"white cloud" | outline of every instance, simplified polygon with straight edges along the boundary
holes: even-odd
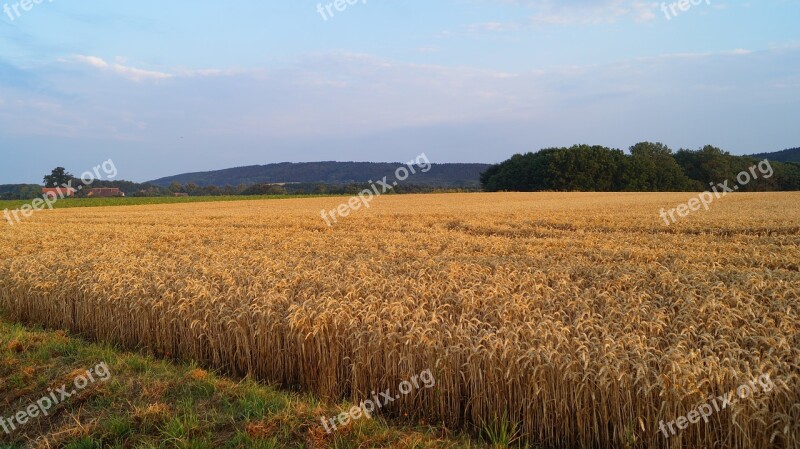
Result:
[[[172,78],[173,75],[161,72],[145,70],[127,66],[119,63],[110,64],[101,58],[94,56],[80,55],[72,56],[73,61],[81,63],[103,70],[110,71],[130,80],[138,82],[145,80],[151,80]],[[117,60],[125,60],[119,58]]]
[[[529,8],[531,12],[526,20],[506,23],[496,22],[490,22],[471,25],[467,27],[469,32],[484,31],[488,32],[507,31],[532,26],[555,25],[592,25],[614,23],[624,20],[632,20],[636,22],[646,22],[657,18],[656,12],[660,3],[643,0],[574,0],[568,1],[546,0],[495,0],[501,3],[519,5]]]
[[[104,69],[109,67],[109,64],[102,59],[97,57],[91,56],[77,55],[73,57],[75,61],[84,63],[91,66]]]
[[[720,53],[669,54],[608,64],[515,72],[407,63],[363,54],[341,52],[304,57],[288,67],[247,70],[169,70],[170,83],[130,82],[128,71],[118,72],[102,58],[82,56],[72,68],[57,64],[34,69],[44,85],[58,84],[60,92],[47,92],[35,86],[28,90],[0,85],[0,95],[7,103],[0,106],[0,132],[10,135],[36,135],[63,138],[88,138],[113,142],[136,142],[144,148],[172,148],[177,144],[206,148],[212,141],[231,149],[302,148],[311,160],[327,154],[356,158],[351,151],[429,145],[490,151],[492,138],[502,140],[517,150],[535,149],[540,145],[569,144],[581,141],[631,144],[643,139],[676,139],[694,132],[709,142],[723,145],[726,139],[747,139],[786,124],[758,122],[762,118],[788,117],[796,104],[800,79],[780,68],[800,57],[798,49],[779,49],[760,52],[737,50]],[[755,111],[747,115],[749,122],[737,122],[741,110]],[[86,77],[86,73],[106,73],[98,77]],[[686,123],[704,123],[702,129]],[[470,141],[480,133],[482,140]],[[684,104],[698,105],[687,110]]]

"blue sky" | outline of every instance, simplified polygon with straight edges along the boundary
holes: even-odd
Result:
[[[773,151],[800,145],[800,0],[761,0],[757,2],[701,0],[684,8],[642,0],[402,0],[361,0],[329,16],[325,2],[298,0],[280,2],[243,0],[229,2],[44,0],[39,4],[0,0],[0,59],[0,183],[37,182],[58,164],[77,174],[111,158],[124,179],[142,181],[179,173],[275,162],[333,160],[405,161],[425,151],[432,162],[500,162],[515,153],[580,143],[598,144],[624,149],[641,140],[662,141],[675,149],[714,144],[737,154]]]

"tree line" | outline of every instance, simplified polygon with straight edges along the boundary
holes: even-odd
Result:
[[[639,191],[643,192],[704,191],[708,189],[709,184],[735,179],[740,172],[746,171],[760,160],[746,156],[735,156],[719,148],[709,145],[697,150],[682,149],[675,152],[662,143],[641,142],[631,147],[628,154],[620,150],[601,146],[577,145],[567,148],[548,148],[535,153],[518,154],[499,164],[491,166],[479,177],[484,191]],[[741,187],[741,191],[779,191],[800,190],[800,162],[770,162],[774,172],[770,177],[762,176]]]
[[[213,185],[201,186],[192,182],[182,184],[176,181],[165,187],[147,183],[138,183],[122,180],[111,181],[105,180],[96,180],[90,186],[95,187],[118,188],[129,197],[162,197],[186,194],[190,196],[287,195],[354,195],[369,188],[369,183],[261,183],[217,186]],[[18,185],[0,185],[0,200],[29,200],[42,196],[42,186],[33,184],[20,184]],[[468,188],[452,187],[443,187],[410,183],[402,183],[394,187],[390,193],[406,194],[413,193],[434,193],[478,191],[480,187],[476,185]],[[57,187],[71,183],[75,186],[80,185],[80,181],[60,167],[44,178],[45,187]],[[75,191],[75,197],[86,197],[87,190]]]

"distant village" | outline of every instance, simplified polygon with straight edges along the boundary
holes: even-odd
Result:
[[[51,198],[70,198],[76,196],[80,188],[62,187],[44,187],[40,190],[43,196]],[[100,187],[102,188],[94,188],[86,189],[86,197],[91,198],[107,198],[124,197],[127,195],[119,188]],[[187,197],[190,195],[185,192],[174,192],[172,196],[179,197]]]

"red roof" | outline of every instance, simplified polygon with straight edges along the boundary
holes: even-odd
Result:
[[[87,196],[100,197],[106,197],[121,196],[120,188],[93,188],[88,192]]]

